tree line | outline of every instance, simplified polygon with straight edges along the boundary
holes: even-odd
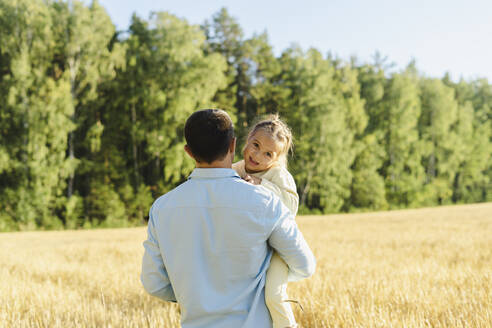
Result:
[[[292,129],[296,144],[288,165],[298,187],[301,213],[327,213],[390,209],[492,201],[492,87],[486,79],[454,82],[447,75],[440,79],[427,77],[418,71],[412,61],[406,68],[395,72],[380,55],[370,63],[360,63],[354,58],[346,60],[311,49],[305,51],[294,45],[276,56],[265,32],[246,38],[238,22],[223,8],[201,25],[194,25],[167,12],[155,12],[146,19],[133,14],[128,31],[117,31],[106,11],[98,2],[39,0],[0,0],[0,231],[14,230],[128,226],[142,223],[153,200],[184,181],[193,168],[193,162],[185,155],[183,129],[185,120],[193,111],[203,108],[222,108],[230,114],[235,123],[240,149],[249,128],[262,114],[279,113]]]

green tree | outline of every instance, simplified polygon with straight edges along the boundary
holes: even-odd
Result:
[[[458,139],[455,148],[459,153],[459,167],[456,173],[453,186],[453,202],[463,202],[467,203],[487,201],[486,191],[491,178],[487,174],[487,169],[490,165],[492,157],[492,149],[490,140],[491,132],[488,125],[475,116],[474,110],[470,102],[466,102],[464,106],[459,106],[458,121],[456,127],[456,132]],[[479,111],[475,114],[479,117],[485,115],[484,111]]]
[[[119,74],[117,86],[122,92],[116,106],[112,110],[127,113],[113,124],[114,133],[118,134],[121,127],[126,126],[131,133],[124,143],[128,146],[120,150],[120,157],[134,159],[129,163],[135,177],[133,185],[135,191],[142,182],[153,189],[156,194],[161,194],[175,186],[192,168],[192,162],[188,160],[183,150],[184,143],[183,130],[185,120],[194,111],[200,108],[214,106],[213,97],[218,89],[226,87],[224,73],[226,67],[224,59],[219,54],[213,53],[207,55],[205,51],[205,35],[200,28],[165,12],[151,14],[148,21],[143,20],[134,15],[130,29],[130,36],[125,42],[128,48],[126,69]]]
[[[356,211],[363,209],[368,210],[383,210],[388,208],[388,203],[386,199],[385,183],[383,177],[379,174],[379,170],[383,164],[385,157],[385,152],[383,147],[380,142],[381,137],[374,133],[366,135],[358,144],[357,155],[352,166],[353,178],[351,186],[351,195],[347,210]]]
[[[221,108],[225,109],[231,115],[236,127],[236,134],[241,143],[247,134],[250,126],[258,116],[258,104],[253,100],[252,89],[253,85],[259,81],[254,79],[259,70],[257,60],[265,54],[268,56],[269,46],[267,42],[265,33],[259,37],[254,36],[250,39],[245,39],[243,31],[235,18],[231,16],[225,8],[223,8],[213,16],[211,22],[207,21],[203,24],[202,28],[206,35],[206,52],[219,54],[225,59],[227,64],[225,73],[226,79],[226,87],[218,90],[213,99],[216,104]]]
[[[300,204],[302,208],[317,209],[324,212],[336,212],[341,208],[350,194],[350,185],[352,178],[350,167],[354,159],[355,152],[346,146],[352,144],[353,136],[347,127],[347,117],[344,110],[344,99],[336,92],[335,67],[317,51],[313,49],[304,54],[299,48],[291,48],[284,52],[279,60],[281,65],[281,73],[277,78],[276,83],[288,89],[289,93],[280,106],[286,111],[283,113],[292,129],[296,140],[295,157],[292,163],[291,168],[297,183],[300,196]]]
[[[281,66],[279,61],[274,55],[272,47],[269,43],[268,36],[266,33],[254,36],[244,42],[245,56],[249,64],[250,83],[249,92],[250,101],[249,120],[252,121],[258,116],[274,113],[281,111],[293,111],[293,108],[281,108],[280,105],[290,92],[279,83],[276,82],[281,73]]]
[[[119,44],[114,42],[115,28],[104,8],[95,0],[89,6],[80,1],[75,0],[64,2],[52,2],[52,20],[57,22],[53,26],[53,32],[56,43],[56,54],[54,60],[54,69],[60,77],[69,84],[69,96],[73,111],[71,119],[76,128],[68,136],[67,152],[70,161],[74,166],[70,173],[66,193],[68,201],[65,216],[67,226],[74,227],[81,225],[88,219],[88,214],[81,216],[81,211],[72,211],[82,206],[87,214],[88,198],[82,199],[88,195],[93,194],[103,197],[106,190],[98,188],[101,177],[100,172],[103,168],[98,164],[97,153],[101,147],[101,139],[104,129],[104,123],[102,119],[101,96],[100,86],[114,78],[116,66],[122,65],[124,50]]]
[[[357,135],[353,146],[356,153],[356,157],[352,166],[353,176],[350,201],[346,204],[345,209],[354,211],[364,209],[378,210],[385,209],[389,206],[386,199],[386,194],[384,178],[381,174],[381,168],[386,159],[386,154],[383,141],[384,133],[382,122],[385,116],[383,102],[387,80],[381,63],[377,62],[374,64],[364,64],[357,67],[357,83],[352,82],[358,92],[360,99],[354,103],[364,107],[365,117],[360,114],[358,115],[364,119],[357,121],[363,124],[351,125],[360,128],[353,129]],[[339,59],[334,62],[341,62]]]
[[[455,148],[460,152],[459,168],[454,180],[453,189],[453,202],[478,202],[490,200],[490,192],[491,176],[486,172],[490,169],[492,146],[488,103],[492,98],[491,88],[485,80],[473,81],[469,83],[463,80],[454,83],[445,77],[443,80],[446,85],[454,88],[459,106],[457,123],[454,128],[458,138]]]
[[[366,111],[365,100],[361,98],[361,86],[359,82],[359,70],[354,67],[355,58],[349,64],[337,59],[330,60],[335,67],[335,78],[336,84],[335,89],[342,100],[342,105],[344,109],[346,122],[346,127],[349,138],[346,138],[344,147],[353,153],[353,163],[350,167],[352,178],[350,189],[350,198],[346,199],[343,209],[345,211],[358,209],[359,210],[367,209],[378,210],[387,208],[387,203],[385,197],[385,190],[384,181],[378,172],[383,162],[384,152],[378,143],[379,139],[377,134],[368,130],[368,125],[369,117]]]
[[[53,63],[53,59],[56,53],[56,43],[52,29],[53,23],[50,13],[50,7],[43,1],[29,0],[0,1],[0,42],[2,66],[0,96],[3,104],[0,125],[1,137],[0,156],[2,163],[0,170],[0,206],[1,210],[0,229],[32,229],[36,227],[52,228],[59,227],[61,223],[57,215],[63,209],[65,180],[73,170],[73,163],[65,156],[67,136],[75,127],[69,119],[73,112],[69,96],[69,87],[65,80],[59,77]]]
[[[386,158],[381,172],[385,178],[387,198],[392,206],[399,207],[418,206],[417,201],[421,192],[425,177],[424,169],[421,164],[422,154],[422,144],[419,139],[418,123],[421,113],[421,106],[419,96],[419,81],[414,68],[410,66],[403,72],[392,76],[388,83],[382,106],[382,115],[379,120],[381,129],[384,133],[382,142],[386,153]]]
[[[423,164],[425,168],[426,175],[423,193],[420,195],[419,204],[426,205],[449,204],[452,200],[452,190],[453,182],[457,169],[459,152],[454,146],[459,142],[458,137],[453,129],[453,125],[457,122],[458,112],[458,106],[455,98],[453,89],[445,85],[441,80],[435,79],[421,79],[421,96],[422,112],[419,123],[419,128],[424,147]]]
[[[218,90],[214,97],[214,101],[223,109],[231,113],[236,113],[238,100],[240,93],[240,85],[245,78],[245,71],[241,70],[243,54],[244,32],[237,22],[228,12],[226,8],[223,8],[215,14],[214,14],[211,21],[206,20],[202,27],[206,37],[205,50],[207,54],[215,53],[220,54],[225,60],[227,64],[225,74],[227,84],[225,88]]]
[[[486,79],[479,79],[472,83],[476,94],[472,100],[473,106],[476,112],[476,117],[480,125],[485,125],[481,128],[489,131],[489,137],[490,141],[488,149],[489,154],[492,152],[491,148],[492,140],[492,119],[492,87]],[[486,174],[487,178],[482,187],[483,199],[487,201],[492,201],[492,160],[489,158],[485,174]],[[489,128],[486,127],[488,124]]]

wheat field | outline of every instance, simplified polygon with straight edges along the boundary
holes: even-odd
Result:
[[[317,259],[317,272],[309,279],[288,285],[290,297],[298,300],[304,309],[294,305],[295,313],[301,327],[492,327],[492,203],[484,204],[362,214],[298,217],[298,222]],[[0,233],[0,327],[179,327],[179,309],[177,305],[165,303],[146,295],[139,282],[140,264],[146,232],[144,227],[127,229],[75,231]]]

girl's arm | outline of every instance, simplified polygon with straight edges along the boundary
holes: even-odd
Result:
[[[273,168],[264,176],[261,179],[253,175],[247,174],[244,169],[244,160],[232,164],[232,168],[244,179],[253,184],[261,185],[275,193],[288,208],[294,216],[297,215],[299,199],[296,189],[296,185],[292,176],[285,168],[277,167]]]
[[[270,172],[264,176],[261,180],[261,185],[275,193],[294,215],[295,216],[297,214],[299,199],[296,189],[296,185],[294,180],[291,174],[284,168],[280,167],[275,167],[277,168],[272,168]]]
[[[299,197],[295,189],[295,185],[282,183],[283,181],[277,181],[280,179],[274,179],[271,181],[265,178],[262,178],[261,185],[275,193],[287,207],[295,217],[297,213],[299,200]]]

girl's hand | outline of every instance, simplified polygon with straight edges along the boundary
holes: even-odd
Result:
[[[257,185],[261,184],[262,179],[254,176],[246,175],[243,179],[248,182],[252,184]]]

